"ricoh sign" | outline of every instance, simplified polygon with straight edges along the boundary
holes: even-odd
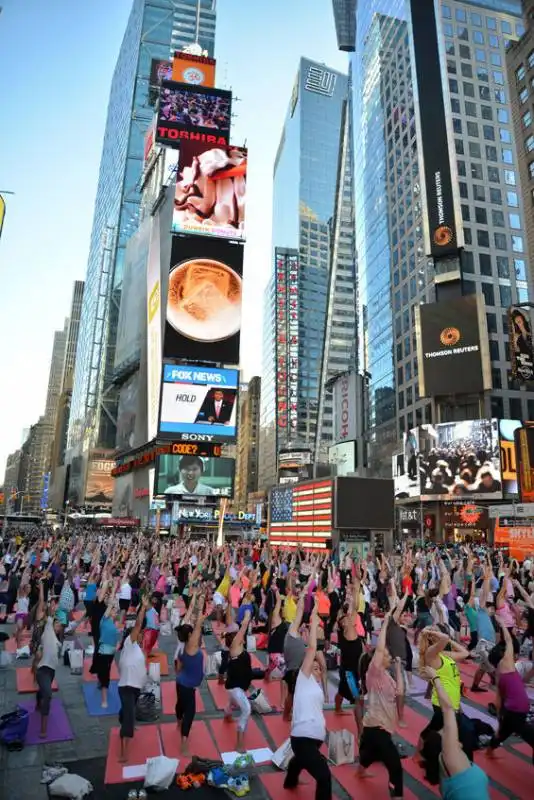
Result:
[[[355,440],[357,437],[357,377],[356,373],[345,373],[338,378],[333,387],[334,403],[334,443],[338,443]]]

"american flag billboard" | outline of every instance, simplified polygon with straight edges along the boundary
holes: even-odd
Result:
[[[274,487],[270,495],[270,514],[269,537],[272,545],[321,549],[326,549],[332,537],[332,518],[333,482],[329,480],[321,480],[288,486]]]

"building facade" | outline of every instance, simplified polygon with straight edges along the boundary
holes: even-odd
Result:
[[[261,454],[260,488],[268,488],[276,479],[276,454],[280,447],[302,446],[314,448],[316,436],[320,385],[331,258],[331,228],[335,213],[337,179],[344,104],[347,98],[348,77],[317,62],[301,58],[274,165],[273,184],[273,272],[268,282],[264,299],[264,343],[260,450]],[[295,250],[298,256],[296,284],[293,288],[298,307],[291,310],[298,315],[298,356],[296,398],[282,398],[282,414],[286,414],[283,403],[295,404],[293,425],[279,425],[277,391],[277,346],[274,323],[278,314],[287,312],[277,308],[280,292],[277,283],[276,251]]]
[[[239,406],[239,421],[237,451],[235,492],[234,503],[237,509],[246,511],[249,494],[257,492],[258,488],[260,404],[261,394],[261,378],[255,375],[240,393]]]
[[[144,138],[153,118],[154,110],[149,97],[149,79],[153,59],[169,59],[172,51],[190,44],[198,36],[203,47],[213,57],[215,28],[215,3],[211,0],[134,0],[132,9],[112,80],[95,206],[78,343],[67,447],[79,453],[94,447],[114,448],[116,441],[117,409],[120,376],[115,375],[115,353],[126,244],[138,227],[141,197],[140,188],[144,156]]]
[[[534,85],[534,3],[530,0],[523,0],[525,34],[516,42],[512,43],[507,52],[508,79],[510,87],[512,112],[517,147],[518,163],[521,191],[525,216],[524,220],[529,254],[534,254]],[[534,279],[533,266],[530,262],[530,282]]]
[[[356,222],[360,332],[360,369],[368,376],[368,411],[369,467],[371,474],[390,475],[389,458],[404,431],[422,423],[434,422],[430,400],[419,397],[414,318],[415,306],[434,300],[434,262],[425,254],[424,237],[425,220],[421,197],[420,144],[417,117],[417,95],[413,89],[410,7],[406,0],[374,0],[357,5],[355,48],[351,60],[354,88],[354,115]],[[511,86],[506,75],[506,48],[523,33],[520,0],[451,1],[438,3],[438,35],[453,174],[457,179],[465,243],[462,260],[464,294],[482,293],[486,303],[494,391],[486,399],[485,415],[530,419],[534,404],[509,378],[507,306],[528,297],[528,253],[519,183],[518,157],[511,112]]]

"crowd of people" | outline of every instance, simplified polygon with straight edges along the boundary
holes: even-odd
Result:
[[[159,118],[164,121],[178,122],[187,127],[211,128],[223,131],[228,131],[230,126],[230,107],[229,100],[225,97],[186,90],[181,90],[164,88],[161,93]]]
[[[488,777],[475,762],[474,752],[483,746],[492,758],[512,734],[522,738],[534,751],[534,737],[527,686],[534,677],[534,557],[520,563],[488,548],[483,553],[464,546],[454,548],[406,548],[392,555],[376,554],[360,560],[348,554],[340,562],[335,554],[272,549],[264,542],[226,544],[218,549],[210,542],[119,533],[103,534],[74,528],[6,538],[0,545],[0,602],[5,608],[4,619],[14,613],[17,645],[28,630],[42,734],[45,739],[61,643],[85,618],[94,644],[91,671],[97,676],[103,708],[107,706],[112,665],[117,658],[119,676],[121,761],[127,761],[130,743],[135,734],[136,704],[147,679],[147,666],[169,608],[177,639],[175,656],[177,734],[182,755],[189,755],[189,737],[195,717],[197,693],[205,677],[202,645],[207,617],[223,627],[219,679],[227,691],[226,720],[235,719],[235,750],[245,754],[245,735],[251,714],[250,691],[254,677],[247,635],[265,636],[267,645],[266,679],[280,678],[280,703],[285,719],[291,722],[291,751],[284,785],[289,791],[297,786],[303,769],[315,779],[317,800],[333,797],[330,765],[320,750],[328,734],[324,708],[332,699],[337,713],[351,704],[357,733],[358,774],[365,792],[365,779],[373,762],[385,765],[391,797],[404,797],[403,755],[393,737],[405,729],[405,701],[415,670],[426,681],[433,714],[419,736],[416,756],[430,785],[439,785],[443,798],[489,798]],[[492,729],[463,712],[462,700],[466,688],[459,668],[470,659],[477,665],[469,691],[485,692],[487,680],[495,686],[497,725]],[[335,696],[330,696],[333,670],[338,672]],[[176,596],[182,598],[186,611],[179,619]],[[74,619],[74,611],[83,606],[86,616]]]

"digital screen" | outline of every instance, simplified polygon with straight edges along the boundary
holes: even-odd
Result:
[[[393,482],[388,479],[337,477],[336,485],[334,527],[349,529],[375,529],[386,530],[395,528],[395,513],[393,489]]]
[[[175,81],[190,84],[213,87],[215,82],[215,68],[216,62],[213,58],[202,56],[198,56],[191,54],[177,51],[174,56],[171,70],[172,74],[167,77]]]
[[[522,427],[522,422],[518,420],[501,419],[499,422],[499,430],[501,461],[501,470],[503,490],[505,496],[518,494],[518,488],[516,464],[516,455],[514,437],[515,430]]]
[[[89,459],[87,475],[87,480],[85,496],[85,502],[93,504],[111,504],[113,500],[114,482],[111,472],[114,467],[116,461],[111,457],[100,457],[96,456]]]
[[[162,455],[157,458],[156,468],[155,495],[167,495],[175,497],[198,496],[207,498],[212,497],[233,497],[235,466],[235,459],[223,457],[222,458],[202,457],[191,455]]]
[[[182,434],[209,436],[211,441],[232,440],[236,437],[237,401],[239,374],[237,370],[165,364],[164,368],[159,433],[162,438],[180,439]]]
[[[419,306],[420,330],[420,382],[420,396],[445,396],[460,394],[478,393],[490,387],[485,385],[483,366],[479,317],[479,300],[477,295],[470,295],[447,301]]]
[[[155,106],[159,96],[162,81],[172,80],[172,64],[169,60],[153,59],[152,58],[149,83],[149,105]]]
[[[534,354],[532,334],[532,328],[529,309],[518,307],[511,307],[508,314],[509,326],[510,355],[512,376],[522,383],[527,383],[534,380]]]
[[[396,499],[419,497],[423,500],[447,500],[465,497],[472,499],[502,499],[502,482],[500,464],[500,450],[497,420],[482,419],[444,423],[436,425],[423,425],[404,433],[404,451],[402,457],[394,456],[393,473]]]
[[[156,137],[156,141],[172,147],[179,147],[182,140],[194,139],[200,141],[198,134],[206,134],[205,141],[221,144],[228,143],[231,119],[231,92],[207,87],[163,80],[160,93]],[[188,134],[195,134],[194,138]]]
[[[180,146],[179,162],[172,225],[173,232],[194,233],[245,240],[245,219],[247,164],[247,150],[229,145],[215,145],[190,141],[183,141]]]
[[[164,348],[164,358],[239,364],[239,352],[241,321],[243,254],[243,244],[202,236],[173,236],[168,288]]]

